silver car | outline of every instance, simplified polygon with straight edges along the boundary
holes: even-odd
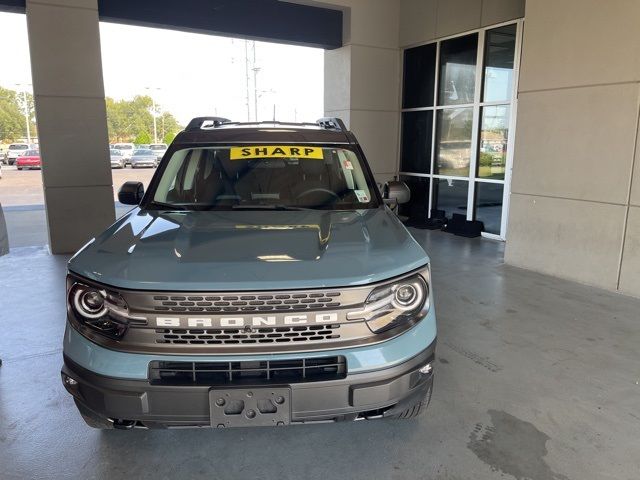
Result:
[[[132,168],[145,167],[157,167],[158,161],[156,154],[152,150],[148,149],[139,149],[134,151],[132,156],[130,162]]]
[[[159,144],[153,144],[149,145],[149,149],[152,150],[157,157],[158,161],[160,161],[166,152],[168,148],[167,144],[161,143]]]
[[[111,168],[124,168],[125,166],[125,159],[121,151],[116,149],[110,149],[110,158]]]

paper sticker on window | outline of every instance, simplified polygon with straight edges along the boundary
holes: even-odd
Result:
[[[323,159],[323,153],[322,148],[318,147],[300,146],[289,146],[269,145],[265,146],[257,145],[256,146],[230,147],[230,160],[244,160],[253,159],[276,158],[291,158],[314,159]]]
[[[344,168],[349,170],[353,170],[353,166],[350,160],[345,159],[344,161],[343,159],[343,164]]]
[[[354,192],[357,198],[360,203],[367,203],[370,201],[368,196],[366,192],[362,190],[354,190]]]

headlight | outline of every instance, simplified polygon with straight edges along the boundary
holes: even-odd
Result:
[[[395,327],[405,322],[413,320],[418,316],[424,316],[429,308],[429,288],[424,278],[420,275],[415,275],[394,283],[378,287],[371,292],[366,301],[363,309],[347,313],[347,319],[351,320],[364,319],[374,333],[379,333]]]
[[[128,315],[128,308],[126,302],[119,294],[102,289],[92,287],[79,282],[71,283],[68,294],[68,305],[74,318],[80,323],[104,335],[115,338],[119,338],[123,336],[129,326]]]

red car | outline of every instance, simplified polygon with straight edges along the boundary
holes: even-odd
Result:
[[[39,169],[41,168],[41,160],[40,155],[38,150],[27,150],[24,154],[20,155],[16,160],[15,164],[18,170],[26,169],[30,169],[34,168]]]

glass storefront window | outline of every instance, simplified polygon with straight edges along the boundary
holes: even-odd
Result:
[[[486,106],[481,109],[481,126],[477,176],[481,178],[487,178],[503,180],[505,175],[507,150],[510,107],[506,105],[501,106]]]
[[[443,41],[440,48],[439,85],[438,105],[452,105],[474,103],[477,55],[478,33]]]
[[[523,23],[519,20],[507,25],[487,27],[457,36],[404,50],[400,170],[403,174],[402,180],[408,183],[412,192],[411,202],[400,209],[403,215],[423,221],[430,210],[443,210],[449,219],[453,214],[463,214],[469,220],[477,219],[485,224],[484,232],[504,237],[503,224],[503,196],[510,188],[505,184],[507,176],[507,159],[512,157],[510,139],[515,101],[517,62]]]
[[[436,139],[436,151],[437,155],[434,170],[434,174],[454,176],[468,176],[471,156],[471,146],[473,115],[473,109],[469,107],[439,110],[437,114]]]
[[[498,183],[476,182],[475,197],[475,219],[484,222],[484,232],[500,235],[501,224],[504,184]]]
[[[487,102],[510,101],[512,94],[514,61],[516,38],[516,25],[514,24],[486,31],[485,48],[484,84],[483,93],[483,101]]]
[[[467,208],[468,188],[469,182],[465,180],[441,179],[434,179],[433,206],[433,210],[444,210],[446,217],[451,218],[453,214],[461,214],[466,216],[467,212]]]
[[[402,131],[401,154],[401,171],[419,173],[430,173],[431,169],[431,149],[432,139],[433,111],[428,111],[406,112],[402,113]]]
[[[435,72],[436,66],[436,55],[437,47],[435,43],[412,48],[405,50],[404,55],[403,96],[403,108],[430,107],[434,105]]]

